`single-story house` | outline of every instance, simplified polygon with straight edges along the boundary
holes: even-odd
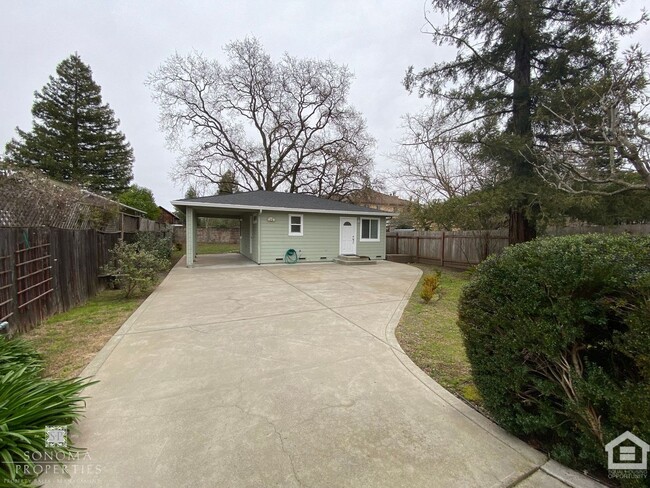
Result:
[[[351,255],[366,256],[373,260],[384,260],[386,255],[386,218],[396,214],[388,212],[303,194],[262,191],[247,192],[177,200],[171,203],[186,215],[186,251],[188,268],[193,265],[196,253],[196,238],[197,218],[202,217],[233,218],[241,221],[240,253],[258,264],[284,263],[286,251],[294,249],[300,262],[313,262],[332,261],[340,255]]]

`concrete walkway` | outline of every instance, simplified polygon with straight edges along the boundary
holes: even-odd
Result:
[[[336,265],[218,266],[214,265],[190,269],[178,265],[116,334],[85,371],[101,381],[88,390],[87,418],[80,424],[76,442],[89,450],[77,463],[67,463],[72,477],[45,476],[46,486],[141,487],[300,487],[488,487],[492,486],[567,487],[558,477],[576,486],[589,486],[585,478],[547,461],[545,456],[510,436],[436,384],[405,356],[394,337],[394,329],[421,271],[413,267],[385,262],[372,266],[347,267]]]

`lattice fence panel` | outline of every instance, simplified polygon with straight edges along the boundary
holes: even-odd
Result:
[[[0,256],[0,322],[6,321],[8,319],[13,315],[13,271],[11,264],[11,256],[7,255],[8,256]]]
[[[115,221],[119,214],[119,205],[113,201],[78,188],[55,181],[33,171],[4,167],[0,167],[0,227],[54,227],[64,229],[78,229],[105,228]]]
[[[34,242],[24,242],[20,243],[15,253],[17,310],[22,313],[28,311],[31,307],[35,309],[42,309],[40,302],[53,292],[53,284],[50,243],[48,237],[41,236]]]

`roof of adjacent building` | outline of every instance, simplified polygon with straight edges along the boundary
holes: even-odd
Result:
[[[408,200],[403,199],[395,195],[386,194],[369,188],[363,189],[351,193],[347,198],[350,201],[360,204],[390,205],[397,206],[405,206],[412,202]]]
[[[264,210],[299,211],[317,213],[364,214],[371,214],[379,216],[393,216],[393,213],[383,211],[329,199],[321,198],[306,194],[263,191],[253,191],[238,193],[176,200],[171,203],[177,207],[205,207],[247,210]]]

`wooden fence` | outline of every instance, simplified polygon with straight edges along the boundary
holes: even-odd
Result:
[[[78,230],[41,227],[37,228],[0,228],[0,321],[9,321],[13,333],[27,330],[53,313],[67,310],[84,302],[98,291],[100,270],[110,259],[109,251],[120,238],[120,233],[106,233],[90,229]]]
[[[387,233],[387,255],[399,255],[407,261],[420,262],[428,264],[438,264],[442,266],[465,268],[479,263],[491,254],[497,253],[508,245],[508,239],[507,230],[494,230],[490,231],[460,231],[456,232],[434,231],[406,232],[395,232]]]
[[[465,268],[479,263],[491,254],[499,252],[508,245],[508,230],[503,230],[469,231],[447,232],[443,231],[399,232],[389,232],[386,236],[386,253],[400,255],[403,260],[429,264],[438,264],[442,266]]]
[[[443,266],[464,268],[478,264],[488,256],[499,252],[509,245],[507,228],[502,230],[462,231],[453,232],[435,231],[400,231],[387,233],[387,253],[390,259],[408,262],[421,262],[427,264],[436,264]],[[543,236],[558,236],[590,233],[625,234],[650,234],[650,224],[635,224],[631,225],[609,226],[587,226],[553,227],[546,230]]]
[[[557,227],[549,227],[544,234],[546,236],[557,236],[581,234],[592,233],[615,234],[624,234],[645,235],[650,234],[650,224],[624,224],[626,225],[607,226],[583,225],[579,226]]]

